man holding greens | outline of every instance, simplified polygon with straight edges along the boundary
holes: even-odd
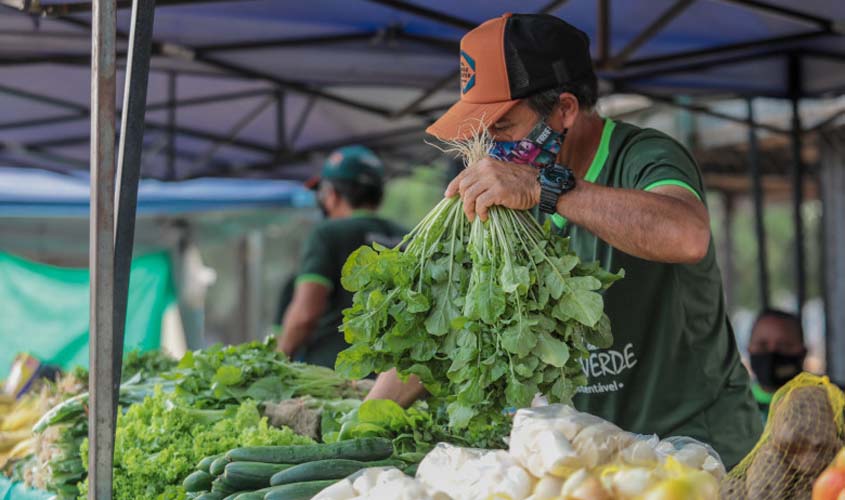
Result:
[[[491,19],[470,32],[461,40],[461,99],[427,130],[444,141],[465,138],[483,122],[497,141],[491,156],[464,170],[447,188],[446,196],[461,195],[467,217],[486,219],[489,207],[496,205],[521,210],[538,207],[551,218],[558,233],[571,238],[571,246],[583,261],[598,261],[611,273],[624,269],[627,276],[605,292],[605,310],[610,318],[615,341],[609,349],[595,349],[581,363],[588,382],[574,398],[575,406],[635,433],[691,436],[713,445],[728,468],[734,466],[753,447],[761,431],[761,424],[725,309],[721,279],[714,252],[701,175],[692,156],[684,147],[663,133],[600,117],[596,111],[597,83],[589,53],[589,39],[582,31],[551,15],[514,15]],[[402,383],[393,371],[382,374],[368,398],[392,399],[406,406],[425,392],[417,379]]]

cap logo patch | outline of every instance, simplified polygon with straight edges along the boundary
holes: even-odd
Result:
[[[475,73],[476,67],[474,59],[462,50],[460,53],[460,63],[461,85],[461,93],[464,94],[470,90],[475,85]]]
[[[340,152],[336,151],[330,155],[328,159],[328,163],[333,167],[336,167],[342,162],[343,158],[343,154]]]

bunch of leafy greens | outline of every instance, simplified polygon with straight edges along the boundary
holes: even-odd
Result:
[[[177,366],[178,360],[172,358],[160,350],[144,351],[132,350],[124,356],[122,371],[122,381],[126,382],[139,373],[146,377],[154,376],[163,372],[169,371]]]
[[[126,413],[118,416],[114,454],[114,491],[116,500],[131,500],[143,498],[180,499],[186,496],[180,484],[202,458],[222,453],[239,446],[311,444],[313,440],[296,434],[288,428],[275,428],[268,425],[266,418],[261,417],[256,403],[248,400],[238,406],[217,410],[201,410],[187,406],[178,397],[158,390],[141,403],[132,405]],[[87,464],[88,440],[82,444],[83,463]],[[87,483],[80,487],[83,496],[87,495]]]
[[[342,285],[354,294],[352,307],[344,311],[343,332],[350,347],[339,354],[336,369],[354,378],[396,367],[401,376],[418,375],[431,395],[446,401],[451,426],[462,429],[474,421],[489,422],[500,420],[503,409],[528,406],[536,393],[545,393],[553,402],[568,402],[579,386],[587,383],[578,360],[589,355],[588,346],[609,347],[612,343],[609,318],[604,314],[601,291],[621,276],[606,272],[596,263],[585,265],[569,251],[567,239],[552,236],[549,225],[541,226],[528,212],[492,207],[487,221],[467,221],[459,198],[443,199],[397,247],[390,249],[378,245],[360,248],[348,258],[342,273]],[[461,147],[467,151],[465,162],[472,163],[488,152],[488,137],[479,137]]]
[[[350,381],[327,368],[288,361],[283,353],[276,352],[274,338],[268,337],[264,342],[257,341],[231,346],[216,345],[206,349],[187,353],[178,364],[177,368],[163,375],[164,379],[175,382],[175,393],[197,408],[216,408],[250,399],[261,401],[280,401],[307,395],[321,399],[362,398],[367,392],[354,381]]]
[[[322,417],[322,429],[323,441],[328,443],[365,437],[383,437],[392,439],[396,457],[410,463],[418,463],[436,443],[445,442],[462,446],[489,449],[503,448],[505,443],[504,439],[510,432],[509,420],[503,420],[471,427],[460,432],[453,432],[448,425],[448,417],[443,406],[431,408],[425,401],[419,401],[409,408],[404,409],[391,400],[367,400],[355,409],[346,413],[334,412],[324,409]]]

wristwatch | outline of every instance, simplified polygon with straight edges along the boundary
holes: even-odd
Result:
[[[556,212],[559,197],[575,188],[575,178],[573,172],[567,167],[557,164],[540,170],[538,178],[541,187],[541,191],[539,208],[541,212],[549,214]]]

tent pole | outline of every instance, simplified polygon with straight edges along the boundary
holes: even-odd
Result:
[[[176,73],[172,71],[168,73],[167,80],[168,85],[167,88],[169,105],[167,109],[167,122],[166,126],[167,146],[167,169],[166,180],[175,180],[176,176],[175,167],[175,147],[176,125],[176,87],[177,83],[176,78]]]
[[[840,307],[845,299],[845,262],[839,257],[845,248],[845,233],[841,229],[841,222],[845,212],[845,147],[840,134],[830,130],[819,133],[820,153],[821,157],[819,179],[819,186],[822,203],[822,246],[821,273],[824,295],[826,372],[834,382],[841,385],[845,382],[845,323],[845,308]]]
[[[721,250],[722,260],[724,267],[722,271],[723,277],[724,295],[726,312],[730,315],[734,309],[735,301],[735,288],[736,279],[734,254],[735,250],[735,244],[733,232],[733,225],[735,217],[735,195],[730,192],[725,192],[723,196],[723,218],[722,223],[724,234],[721,242],[722,246]]]
[[[288,147],[286,124],[285,120],[286,118],[285,94],[283,90],[279,89],[274,92],[276,104],[275,108],[276,130],[276,142],[275,147],[278,152],[276,156],[280,156],[281,152],[287,152],[289,148]]]
[[[241,315],[240,331],[231,340],[238,343],[246,342],[260,338],[263,328],[261,320],[261,292],[262,276],[261,272],[263,244],[263,236],[260,231],[252,230],[243,236],[239,250],[239,259],[241,279],[240,285]]]
[[[804,303],[806,299],[806,270],[804,238],[804,227],[801,209],[803,204],[803,178],[804,172],[801,153],[802,149],[802,130],[799,99],[801,87],[801,62],[797,54],[790,54],[788,62],[789,80],[792,114],[790,131],[792,155],[792,166],[791,170],[794,232],[795,242],[795,288],[797,304],[797,315],[801,318]]]
[[[754,225],[757,244],[757,275],[760,306],[764,309],[769,307],[769,284],[766,241],[764,219],[764,197],[759,157],[759,151],[755,127],[748,126],[748,138],[749,148],[748,152],[749,170],[752,189],[752,198],[754,213]],[[749,97],[746,101],[749,124],[754,122],[753,99]]]
[[[115,347],[114,364],[114,391],[118,394],[122,372],[122,360],[131,264],[134,242],[136,210],[143,144],[144,123],[155,4],[155,0],[136,0],[131,11],[131,23],[121,122],[121,135],[118,150],[115,229],[114,268],[114,343]]]
[[[92,33],[90,165],[91,192],[89,237],[90,307],[90,327],[89,348],[90,364],[89,385],[90,389],[89,438],[89,485],[88,499],[93,500],[110,500],[112,496],[112,473],[116,402],[114,364],[115,351],[114,336],[114,203],[116,63],[116,0],[93,0]]]
[[[610,28],[610,0],[597,0],[597,33],[598,59],[597,66],[600,67],[607,63],[611,53]]]

